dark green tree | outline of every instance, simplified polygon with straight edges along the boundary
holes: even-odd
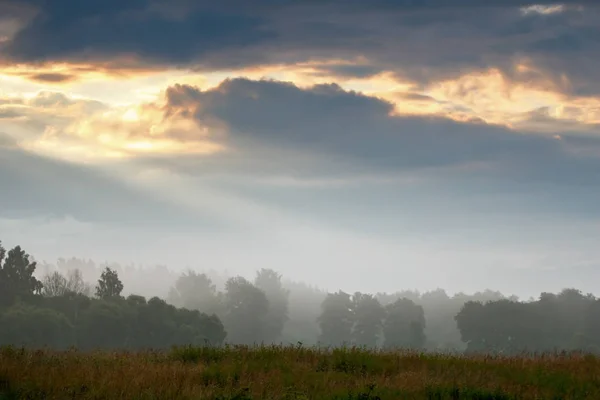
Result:
[[[265,336],[266,325],[266,320],[269,310],[269,303],[265,293],[243,277],[237,277],[229,278],[225,286],[225,300],[226,312],[223,318],[227,333],[228,342],[236,344],[246,344],[250,345],[263,343]]]
[[[103,271],[96,287],[96,295],[98,298],[105,299],[119,297],[123,289],[123,285],[118,276],[116,271],[106,267],[104,271]]]
[[[39,348],[49,346],[55,348],[65,348],[74,344],[74,329],[67,317],[63,314],[47,308],[37,307],[22,303],[18,303],[0,314],[0,345],[12,345]]]
[[[43,287],[42,283],[33,275],[36,268],[36,263],[30,260],[30,256],[19,246],[17,246],[6,253],[0,242],[0,305],[8,305],[15,301],[17,297],[26,298],[40,294]]]
[[[376,347],[382,333],[383,321],[386,315],[385,309],[373,295],[360,293],[356,292],[353,297],[353,307],[355,323],[353,330],[353,342],[358,346]]]
[[[350,345],[352,341],[352,333],[354,322],[353,302],[350,294],[340,291],[336,293],[329,293],[321,305],[321,313],[318,319],[320,329],[319,342],[324,345],[329,346],[335,346]]]
[[[112,349],[127,348],[128,342],[129,324],[131,320],[125,308],[117,301],[108,301],[105,299],[97,299],[91,303],[89,307],[81,312],[78,328],[79,338],[79,345],[85,349]],[[113,300],[119,299],[112,297]]]
[[[455,317],[462,341],[467,344],[467,351],[472,352],[477,352],[485,350],[487,347],[485,330],[487,327],[487,322],[484,305],[481,302],[467,301],[459,312]]]
[[[585,343],[583,349],[596,354],[600,354],[600,299],[595,299],[589,306],[585,313],[585,319],[583,332],[585,340]]]
[[[397,348],[420,349],[425,345],[426,338],[424,333],[425,325],[425,321],[424,312],[422,306],[416,304],[411,300],[404,298],[398,300],[393,303],[386,306],[387,313],[383,328],[385,340],[384,347],[389,348]]]

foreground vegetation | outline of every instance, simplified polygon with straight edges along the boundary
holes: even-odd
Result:
[[[3,388],[0,399],[227,399],[496,399],[600,399],[600,360],[593,355],[573,354],[559,354],[534,357],[469,356],[431,355],[421,353],[377,352],[353,348],[328,351],[298,347],[189,347],[157,352],[94,352],[29,350],[6,347],[0,349],[0,381]]]

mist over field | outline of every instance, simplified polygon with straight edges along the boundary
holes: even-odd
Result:
[[[0,345],[93,349],[167,348],[176,345],[283,343],[332,346],[355,345],[373,348],[514,354],[524,351],[578,350],[600,352],[600,247],[600,76],[600,6],[593,1],[571,0],[560,2],[441,0],[405,1],[191,1],[185,0],[85,1],[0,0],[0,325]]]

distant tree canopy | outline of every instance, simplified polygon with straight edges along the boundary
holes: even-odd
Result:
[[[321,306],[322,312],[318,319],[321,332],[318,341],[325,345],[335,346],[350,345],[352,341],[352,332],[354,324],[354,320],[353,303],[351,295],[342,291],[328,294]]]
[[[55,271],[45,276],[42,280],[42,294],[47,297],[62,296],[68,293],[82,294],[87,296],[91,296],[91,286],[84,281],[80,271],[76,269],[68,272],[67,276],[65,276],[58,271]]]
[[[36,275],[37,264],[19,245],[6,252],[0,241],[0,343],[35,347],[48,346],[60,348],[75,346],[84,349],[106,348],[117,349],[165,348],[174,345],[290,343],[320,344],[327,346],[353,345],[387,349],[444,350],[512,354],[525,351],[544,352],[559,350],[583,350],[600,354],[600,299],[573,289],[566,289],[557,294],[542,293],[537,300],[523,301],[489,290],[470,295],[459,293],[451,296],[441,289],[423,293],[408,291],[372,295],[358,292],[351,294],[341,291],[330,293],[296,282],[284,282],[281,275],[272,269],[259,269],[252,282],[240,276],[220,280],[220,291],[208,274],[188,271],[178,276],[172,275],[172,287],[165,300],[155,296],[123,295],[124,285],[120,277],[122,271],[131,271],[114,263],[99,270],[93,262],[59,259],[60,271],[42,263],[45,274],[39,280]],[[94,289],[84,280],[81,267],[92,281],[99,277]]]
[[[289,291],[284,288],[281,281],[281,275],[271,269],[261,269],[257,273],[253,283],[242,277],[231,277],[225,284],[224,292],[219,292],[207,274],[190,271],[186,272],[179,277],[170,291],[168,297],[170,302],[187,308],[217,315],[225,324],[228,334],[227,341],[233,343],[248,344],[273,343],[280,340],[284,326],[288,319],[288,305]]]
[[[221,293],[217,292],[216,287],[208,276],[203,273],[200,274],[193,271],[187,271],[176,280],[174,287],[169,291],[168,300],[171,304],[177,305],[185,308],[197,310],[209,314],[223,315],[224,307],[224,300]]]
[[[386,310],[374,296],[369,294],[355,293],[353,297],[353,302],[354,324],[352,332],[353,343],[360,346],[376,347],[382,338],[382,334],[383,322],[386,317]]]
[[[289,319],[288,315],[289,299],[289,291],[283,287],[280,274],[270,269],[262,269],[256,273],[254,284],[259,290],[264,292],[268,301],[268,310],[265,318],[264,341],[268,343],[276,342],[281,340],[284,326]]]
[[[425,320],[423,307],[416,304],[411,300],[405,298],[394,301],[395,302],[386,306],[386,318],[384,324],[384,336],[385,340],[384,347],[391,348],[403,348],[420,349],[424,347],[425,343],[425,336],[424,332],[425,326]]]
[[[507,299],[487,302],[467,302],[456,317],[462,339],[466,342],[468,351],[510,353],[527,352],[545,352],[559,350],[583,350],[596,351],[600,343],[600,328],[597,317],[600,316],[600,301],[590,294],[586,295],[575,289],[566,289],[558,294],[542,293],[539,300],[525,303]]]
[[[269,302],[265,293],[256,287],[250,282],[242,277],[230,278],[226,283],[225,290],[225,298],[226,310],[223,318],[228,334],[228,340],[233,343],[248,344],[259,344],[263,342],[268,331],[267,320],[269,309]]]
[[[116,271],[106,268],[103,272],[96,288],[96,298],[90,298],[91,288],[83,280],[79,271],[71,271],[67,278],[58,272],[45,276],[42,283],[33,276],[37,263],[29,261],[29,256],[18,246],[8,252],[0,245],[0,296],[2,300],[0,307],[0,343],[36,347],[49,346],[59,348],[74,346],[84,349],[105,348],[126,348],[130,349],[153,348],[166,348],[173,345],[204,344],[220,345],[225,339],[226,333],[223,325],[218,317],[207,315],[195,310],[179,309],[156,297],[147,301],[144,297],[132,295],[126,299],[120,296],[123,286]]]
[[[379,346],[383,339],[383,345],[387,347],[422,348],[426,342],[424,333],[425,321],[422,307],[417,305],[411,300],[405,298],[383,307],[377,298],[371,295],[357,292],[352,296],[341,291],[330,295],[322,302],[322,313],[319,318],[321,330],[320,341],[326,345],[355,345],[371,347]]]

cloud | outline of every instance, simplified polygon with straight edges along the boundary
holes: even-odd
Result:
[[[75,1],[32,2],[41,9],[38,14],[7,43],[5,54],[23,61],[51,61],[57,59],[70,60],[80,58],[86,61],[96,61],[111,57],[129,54],[151,63],[184,63],[225,46],[236,48],[250,45],[265,39],[270,34],[261,31],[261,18],[214,10],[210,6],[200,10],[193,10],[183,18],[172,13],[177,7],[176,3],[172,9],[162,7],[159,2],[136,0],[125,3],[113,1],[103,2],[93,1],[84,5]],[[187,2],[179,2],[182,6]]]
[[[121,107],[72,98],[57,92],[43,92],[30,99],[6,99],[1,107],[41,121],[42,129],[34,133],[26,148],[63,157],[71,146],[81,162],[111,165],[112,174],[136,182],[140,170],[151,175],[160,170],[168,174],[148,184],[148,196],[168,195],[172,204],[185,204],[179,212],[202,211],[238,223],[252,214],[253,224],[267,224],[271,213],[264,210],[232,213],[246,204],[259,204],[266,209],[359,230],[396,232],[410,228],[416,231],[446,230],[453,226],[494,224],[507,226],[510,216],[522,218],[540,218],[544,215],[570,215],[576,218],[596,218],[600,191],[600,141],[592,137],[578,137],[577,126],[566,124],[558,136],[518,131],[480,121],[461,122],[439,117],[408,116],[395,113],[393,104],[379,98],[345,90],[333,83],[301,88],[291,83],[266,80],[230,79],[213,88],[204,90],[188,85],[173,85],[164,92],[164,98],[152,103]],[[426,97],[407,94],[404,101],[432,101]],[[526,116],[532,121],[543,118],[544,112]],[[112,159],[111,150],[127,157]],[[86,150],[96,151],[93,157],[87,155]],[[231,206],[218,210],[229,201]]]
[[[60,92],[42,91],[31,97],[15,96],[0,97],[0,120],[6,133],[22,144],[41,139],[47,139],[61,136],[61,132],[72,123],[74,119],[106,111],[107,106],[100,102],[89,99],[74,99]],[[77,140],[76,136],[64,139]],[[64,141],[63,146],[68,145]]]
[[[203,91],[188,85],[176,85],[166,90],[165,118],[189,118],[212,131],[212,126],[218,127],[219,134],[212,138],[227,150],[209,156],[187,155],[141,155],[127,161],[141,168],[161,168],[186,177],[190,186],[207,185],[223,193],[284,212],[365,232],[394,233],[411,231],[416,235],[430,235],[463,229],[484,229],[491,226],[506,234],[517,224],[562,224],[561,218],[597,220],[600,197],[600,142],[597,138],[565,135],[558,139],[553,136],[521,132],[480,122],[459,122],[443,118],[411,117],[392,114],[392,104],[381,99],[343,90],[335,85],[318,85],[304,89],[285,82],[236,79],[226,81],[216,88]]]
[[[6,148],[15,147],[16,145],[16,141],[10,136],[4,133],[0,132],[0,148]]]
[[[188,116],[203,124],[226,126],[228,133],[222,136],[223,145],[234,150],[221,157],[249,157],[254,154],[253,162],[290,173],[303,170],[301,165],[316,169],[315,158],[332,167],[339,163],[339,173],[353,174],[428,168],[456,167],[467,164],[487,164],[494,173],[517,179],[525,173],[535,174],[538,179],[555,179],[549,171],[557,166],[586,170],[586,164],[597,161],[570,159],[564,148],[566,141],[558,141],[552,137],[518,133],[499,126],[477,122],[459,122],[437,117],[392,116],[393,105],[381,99],[343,90],[338,85],[317,85],[303,90],[289,83],[235,79],[225,81],[217,88],[204,91],[185,85],[176,85],[166,91],[168,115]],[[587,173],[578,177],[596,181],[595,174]],[[285,154],[280,161],[276,154]],[[304,164],[293,165],[294,160]],[[326,169],[317,173],[328,174]]]
[[[63,83],[72,81],[76,79],[76,77],[71,75],[56,73],[41,73],[37,74],[33,74],[29,76],[30,80],[48,83]]]
[[[162,168],[184,175],[215,181],[222,177],[230,180],[245,179],[258,185],[272,186],[274,182],[281,186],[316,187],[322,181],[337,187],[365,182],[378,186],[410,182],[414,185],[436,185],[459,195],[462,188],[472,188],[474,183],[488,191],[497,186],[508,191],[527,191],[523,185],[559,188],[594,186],[600,183],[600,145],[598,139],[576,137],[588,133],[575,124],[563,123],[561,131],[547,135],[512,130],[478,120],[461,122],[439,117],[397,115],[393,104],[380,98],[344,90],[336,84],[323,84],[302,88],[290,83],[266,80],[232,79],[206,91],[186,84],[168,87],[162,100],[137,106],[113,107],[89,100],[74,99],[57,92],[42,92],[30,99],[6,99],[0,107],[7,119],[30,125],[31,137],[25,147],[48,153],[64,155],[71,147],[73,156],[90,157],[93,151],[96,162],[117,155],[145,168]],[[523,117],[531,123],[550,123],[548,112],[539,111]],[[403,101],[433,101],[424,95],[407,94],[399,97],[399,108]]]
[[[597,94],[600,87],[589,82],[599,81],[590,58],[600,53],[598,20],[600,9],[593,1],[563,1],[561,7],[553,7],[555,2],[537,0],[536,7],[523,8],[534,3],[520,0],[496,1],[454,0],[408,1],[342,2],[338,1],[278,2],[263,0],[253,3],[252,7],[238,0],[219,2],[176,0],[167,5],[151,0],[88,2],[83,5],[75,0],[45,2],[33,0],[23,4],[39,9],[36,15],[23,20],[22,27],[0,47],[0,52],[10,60],[33,63],[58,61],[97,63],[109,68],[185,67],[199,70],[238,69],[257,65],[292,64],[309,60],[354,59],[361,57],[366,61],[360,66],[322,65],[322,73],[364,77],[383,71],[393,71],[399,76],[426,85],[437,80],[454,78],[469,72],[497,68],[512,79],[546,87],[550,83],[557,90],[585,95]],[[521,65],[529,65],[526,72]]]
[[[202,131],[190,120],[162,119],[159,105],[147,104],[116,106],[90,99],[71,97],[61,92],[42,91],[31,97],[16,96],[0,98],[0,118],[3,122],[7,133],[23,148],[64,159],[78,162],[105,159],[109,157],[129,157],[139,153],[186,153],[203,154],[219,151],[218,145],[212,143],[202,136]],[[185,136],[191,140],[182,141]]]
[[[53,216],[58,218],[71,217],[83,222],[113,225],[182,227],[196,224],[197,228],[217,225],[209,215],[202,215],[127,184],[104,173],[86,166],[67,163],[32,154],[17,148],[1,146],[0,151],[0,185],[2,192],[0,199],[0,218],[33,218]]]

